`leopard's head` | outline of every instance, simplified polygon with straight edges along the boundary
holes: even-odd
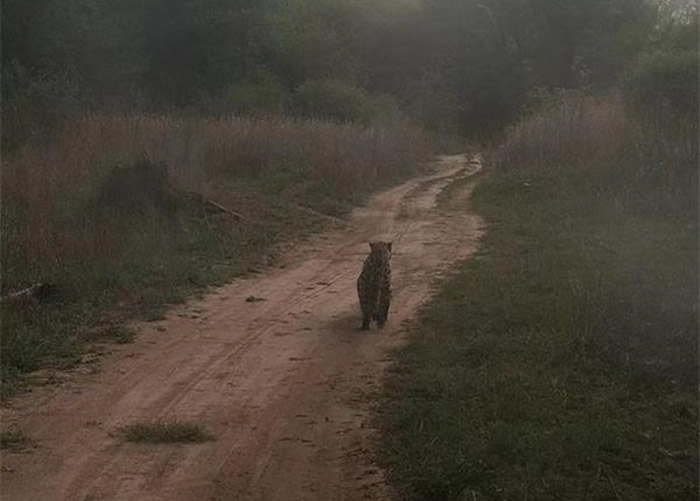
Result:
[[[387,261],[391,259],[392,253],[392,242],[375,241],[369,243],[372,255],[379,257],[383,260]]]

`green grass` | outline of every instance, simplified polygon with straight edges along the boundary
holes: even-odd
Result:
[[[0,433],[0,450],[22,450],[28,446],[31,442],[22,430],[8,430]]]
[[[489,225],[479,253],[467,262],[423,314],[407,346],[397,354],[380,415],[386,464],[403,499],[412,500],[697,500],[698,485],[697,308],[697,230],[693,211],[670,212],[643,193],[625,193],[625,181],[613,171],[605,178],[582,170],[545,170],[492,173],[481,179],[472,200]]]
[[[119,431],[126,441],[137,443],[162,444],[169,443],[201,443],[215,439],[202,426],[195,423],[186,422],[175,420],[169,421],[158,421],[147,423],[136,423],[122,427]]]

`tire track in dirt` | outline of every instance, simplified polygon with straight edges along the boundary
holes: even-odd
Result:
[[[100,371],[69,375],[61,385],[36,388],[32,394],[17,399],[1,413],[5,424],[17,423],[39,446],[26,453],[3,454],[2,495],[7,500],[322,500],[391,499],[382,471],[373,463],[373,431],[369,425],[372,392],[377,391],[392,348],[401,342],[405,323],[429,296],[436,278],[448,271],[452,263],[473,253],[480,235],[480,220],[467,210],[469,186],[445,208],[437,208],[436,198],[449,184],[478,172],[480,165],[457,155],[440,159],[435,174],[407,182],[375,197],[364,207],[357,209],[344,228],[320,235],[286,253],[284,269],[271,269],[253,278],[241,279],[174,310],[163,321],[137,325],[140,334],[134,344],[117,347],[101,361]],[[367,240],[384,234],[396,242],[393,263],[395,295],[386,329],[359,333],[355,280],[367,251]],[[194,445],[151,446],[123,443],[112,434],[120,425],[170,417],[198,422],[216,437],[215,441]],[[265,301],[246,302],[251,295]]]

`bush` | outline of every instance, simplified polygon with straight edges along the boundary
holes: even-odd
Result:
[[[372,101],[367,91],[361,88],[339,80],[325,79],[327,80],[310,80],[304,83],[296,92],[294,98],[294,106],[298,114],[305,117],[326,119],[343,122],[368,121],[372,115]]]
[[[627,74],[624,81],[625,103],[629,115],[634,117],[639,130],[636,142],[642,163],[646,164],[646,170],[657,173],[655,182],[663,184],[671,183],[681,188],[688,201],[697,197],[693,187],[697,187],[698,131],[698,49],[677,52],[659,52],[642,56]]]
[[[400,104],[390,95],[377,93],[370,96],[370,109],[373,117],[378,117],[383,119],[400,120],[408,118],[402,110]]]
[[[79,85],[67,76],[60,74],[32,75],[23,67],[18,64],[10,63],[2,70],[2,148],[4,152],[12,151],[31,138],[50,129],[61,121],[76,115],[85,107],[84,99],[80,94]]]
[[[286,90],[274,75],[265,72],[230,86],[224,95],[224,108],[228,111],[236,114],[247,115],[257,112],[277,114],[282,114],[287,106],[288,97]]]
[[[154,210],[170,209],[173,204],[172,196],[168,190],[168,174],[167,167],[163,164],[155,164],[145,160],[126,167],[116,169],[110,172],[100,188],[96,203],[96,209],[102,211],[116,211],[121,214],[143,213]]]
[[[627,74],[624,83],[625,92],[631,105],[639,112],[646,116],[662,117],[670,122],[680,120],[687,122],[697,122],[698,98],[698,54],[695,49],[678,53],[659,52],[642,56]]]

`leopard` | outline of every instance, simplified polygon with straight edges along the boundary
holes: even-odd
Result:
[[[357,291],[362,314],[362,322],[360,330],[369,330],[371,320],[376,321],[377,327],[383,329],[387,321],[392,294],[391,279],[391,268],[390,263],[392,255],[392,242],[373,241],[369,242],[370,252],[365,260],[360,274],[357,281]]]

